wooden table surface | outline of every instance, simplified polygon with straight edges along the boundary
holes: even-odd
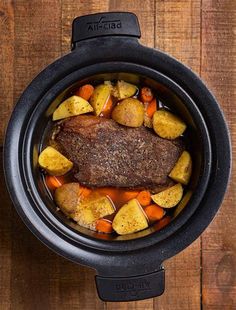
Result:
[[[155,47],[169,53],[189,66],[201,76],[217,97],[224,111],[231,130],[232,142],[236,141],[236,0],[138,0],[134,1],[120,0],[89,1],[85,0],[0,0],[0,131],[1,155],[5,127],[13,107],[23,90],[37,73],[54,60],[70,50],[71,23],[74,17],[101,11],[131,11],[137,14],[141,25],[142,35],[141,42],[150,47]],[[215,219],[199,239],[178,255],[165,262],[166,272],[166,291],[161,297],[138,302],[120,303],[104,303],[97,298],[94,282],[94,271],[67,261],[51,251],[38,241],[23,224],[11,204],[4,183],[3,171],[1,166],[0,207],[0,310],[80,309],[87,310],[97,309],[118,310],[130,309],[181,310],[189,309],[193,310],[204,309],[223,310],[236,309],[236,188],[236,175],[233,171],[230,186],[222,207]]]

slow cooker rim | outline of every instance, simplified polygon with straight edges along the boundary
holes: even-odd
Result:
[[[53,101],[52,94],[56,97],[59,94],[70,85],[76,81],[90,76],[96,73],[101,73],[102,68],[104,73],[109,71],[116,72],[125,71],[121,69],[126,69],[128,72],[145,76],[160,81],[168,86],[177,92],[178,87],[179,89],[179,97],[181,91],[182,99],[188,107],[188,109],[192,109],[191,113],[195,112],[195,122],[202,122],[199,128],[203,141],[203,148],[205,149],[203,174],[200,178],[199,185],[191,199],[192,203],[190,203],[196,207],[188,208],[185,213],[185,216],[179,217],[167,227],[161,231],[151,233],[146,236],[140,237],[139,239],[137,234],[135,234],[138,237],[131,240],[117,240],[113,241],[107,240],[102,240],[92,237],[84,235],[61,222],[60,219],[55,219],[55,215],[45,207],[37,192],[37,186],[33,184],[33,180],[32,170],[29,164],[31,159],[28,156],[23,159],[25,178],[29,183],[25,186],[29,189],[32,183],[32,187],[33,196],[37,201],[34,205],[40,205],[39,211],[43,212],[45,217],[48,217],[49,225],[54,223],[54,226],[70,237],[79,242],[85,242],[89,246],[96,247],[100,249],[116,251],[123,250],[124,247],[134,249],[142,248],[161,241],[181,227],[193,213],[197,207],[206,189],[210,170],[211,157],[210,144],[206,126],[204,122],[201,118],[200,113],[193,102],[191,100],[174,82],[157,72],[147,68],[133,64],[108,62],[110,63],[95,64],[85,68],[85,72],[83,75],[83,69],[76,70],[72,73],[56,84],[45,95],[46,99],[42,98],[38,103],[31,115],[31,117],[27,122],[27,127],[25,133],[26,148],[24,148],[24,141],[23,146],[22,154],[30,154],[31,144],[30,142],[34,133],[31,129],[34,125],[35,121],[35,117],[43,113],[42,109],[47,109],[48,105]],[[65,80],[69,81],[65,85]],[[116,65],[117,69],[113,69]],[[59,83],[61,86],[59,89]],[[54,89],[56,90],[54,95]],[[118,245],[114,243],[120,243]]]
[[[179,72],[186,73],[185,78],[191,78],[192,82],[196,82],[195,87],[196,88],[200,87],[202,94],[210,100],[215,105],[213,110],[217,110],[217,117],[221,122],[223,121],[222,114],[217,103],[210,93],[204,85],[196,76],[192,76],[192,72],[189,72],[189,69],[185,67],[181,64],[169,56],[160,52],[155,51],[156,59],[158,59],[158,55],[164,57],[167,63],[171,64],[174,61],[179,70]],[[195,231],[195,234],[191,234],[191,237],[184,239],[182,243],[177,246],[175,243],[171,252],[171,256],[175,254],[185,247],[198,237],[199,235],[209,223],[218,209],[219,205],[219,199],[216,205],[212,208],[208,214],[208,216]],[[12,200],[16,202],[16,198],[13,192],[11,193],[12,188],[10,178],[16,176],[17,171],[15,175],[12,170],[12,177],[7,168],[9,168],[8,158],[8,154],[11,146],[8,140],[10,136],[10,132],[12,128],[12,124],[10,121],[8,128],[6,136],[4,152],[5,172],[8,188],[12,197]],[[229,177],[231,156],[230,149],[230,145],[227,128],[225,124],[222,124],[222,136],[226,139],[225,144],[227,150],[229,150],[226,160],[228,164],[224,172],[223,178],[223,185],[219,194],[222,201],[222,199],[227,185],[227,181]],[[77,51],[75,49],[75,52],[64,57],[60,59],[43,71],[45,75],[46,70],[48,73],[53,66],[65,63],[68,57],[74,58],[72,57]],[[154,51],[148,48],[142,47],[143,53],[152,55]],[[11,120],[15,119],[15,114],[19,112],[17,106],[12,116]],[[37,78],[30,84],[35,87],[38,81]],[[75,261],[78,261],[78,257],[69,256]],[[26,95],[29,90],[27,89],[22,97],[20,101],[22,101],[23,96]],[[24,221],[28,221],[27,220],[22,213],[21,215]],[[41,240],[47,243],[45,239],[42,236]],[[56,252],[61,252],[59,246],[59,250]],[[161,260],[165,259],[164,255]],[[18,213],[20,210],[18,205],[18,207]],[[89,261],[85,263],[89,265]],[[65,253],[60,253],[65,256]],[[136,43],[135,44],[135,48],[137,48]],[[52,248],[52,244],[47,244],[51,246]],[[39,237],[38,233],[35,234]],[[165,253],[166,257],[169,256]],[[153,249],[154,252],[154,246]]]

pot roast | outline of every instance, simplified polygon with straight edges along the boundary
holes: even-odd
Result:
[[[156,192],[172,184],[168,176],[183,150],[184,146],[181,139],[170,140],[162,139],[150,130],[143,126],[136,128],[127,127],[117,124],[114,120],[93,116],[79,116],[69,118],[62,122],[57,129],[53,138],[56,143],[58,150],[74,163],[74,176],[80,184],[90,187],[104,187],[108,186],[138,189],[149,189]]]

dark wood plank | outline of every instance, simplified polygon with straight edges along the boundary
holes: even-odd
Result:
[[[4,130],[11,108],[13,99],[13,78],[14,51],[12,43],[14,40],[14,14],[12,4],[7,1],[2,1],[0,4],[0,37],[1,41],[0,56],[0,91],[1,95],[0,100],[0,159],[2,163],[2,146]],[[10,293],[11,271],[11,215],[12,211],[11,206],[5,186],[2,165],[0,167],[0,195],[1,199],[0,216],[0,309],[10,309]]]
[[[12,4],[10,1],[5,0],[0,2],[0,35],[1,39],[0,58],[0,91],[1,95],[0,102],[1,107],[0,120],[0,145],[2,145],[3,141],[4,130],[12,107],[13,97],[13,76],[14,54],[14,50],[12,42],[14,41],[14,14]]]
[[[236,27],[236,2],[228,0],[224,1],[217,1],[203,0],[202,10],[202,58],[201,75],[216,96],[220,104],[223,109],[231,131],[231,135],[233,146],[233,158],[235,158],[236,152],[235,146],[236,140],[236,107],[235,103],[236,97],[235,89],[236,85],[236,64],[235,60],[236,54],[235,31]],[[236,192],[235,187],[236,179],[236,173],[233,169],[230,188],[219,213],[213,222],[202,236],[202,270],[203,288],[202,301],[204,310],[214,310],[223,309],[227,310],[236,309],[236,214],[235,210]]]
[[[23,90],[37,73],[56,58],[61,55],[61,16],[60,1],[37,1],[14,1],[14,29],[15,33],[14,46],[15,53],[14,66],[14,76],[10,77],[14,80],[14,103],[16,101]],[[54,298],[52,294],[54,281],[54,276],[57,271],[57,266],[58,256],[53,253],[38,241],[27,229],[14,211],[11,220],[11,239],[12,243],[11,252],[11,309],[27,310],[36,309],[48,309]]]
[[[63,53],[67,53],[70,49],[71,31],[71,24],[74,18],[78,16],[96,13],[101,12],[105,12],[109,10],[109,0],[99,1],[94,0],[86,1],[67,0],[63,0],[62,3],[62,49]]]
[[[23,90],[39,70],[70,49],[71,20],[76,16],[100,11],[117,10],[127,10],[136,12],[140,20],[142,32],[142,43],[151,47],[155,45],[187,64],[197,72],[201,72],[203,78],[214,92],[222,105],[230,126],[233,144],[236,141],[235,113],[235,54],[236,2],[230,0],[220,1],[202,0],[202,25],[200,13],[200,0],[176,1],[167,0],[146,1],[126,1],[106,0],[102,2],[94,1],[45,0],[35,1],[4,1],[0,1],[0,37],[1,41],[0,58],[0,90],[2,95],[0,101],[0,143],[2,143],[4,127],[13,105]],[[166,309],[200,309],[200,241],[198,240],[186,250],[165,263],[166,271],[166,292],[162,297],[134,303],[103,303],[98,300],[94,284],[94,271],[67,261],[52,252],[39,242],[26,228],[12,208],[3,180],[3,173],[0,167],[1,184],[0,193],[2,204],[0,211],[0,309],[79,309]],[[202,278],[203,282],[202,295],[202,309],[236,309],[236,284],[235,279],[236,251],[235,214],[234,209],[236,196],[234,186],[236,175],[233,171],[231,187],[220,212],[213,223],[204,234],[202,240]],[[202,60],[200,66],[200,48],[202,44]],[[201,25],[202,27],[202,43],[200,33]],[[156,23],[155,32],[152,26]],[[235,156],[235,146],[233,150]]]
[[[156,47],[168,53],[192,68],[195,72],[199,73],[200,68],[200,0],[194,0],[186,1],[182,0],[170,1],[166,1],[156,0]],[[166,274],[166,290],[163,296],[155,299],[155,309],[175,310],[196,309],[201,309],[200,298],[201,283],[200,274],[200,238],[192,244],[192,245],[176,256],[165,262]]]
[[[12,241],[11,236],[11,228],[12,206],[8,196],[4,181],[4,177],[2,165],[0,167],[0,195],[1,199],[0,216],[0,309],[10,309],[11,301],[11,245]],[[2,163],[2,147],[0,150],[0,159]]]

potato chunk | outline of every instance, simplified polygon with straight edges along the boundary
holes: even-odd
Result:
[[[63,213],[72,218],[75,216],[75,212],[77,208],[79,200],[80,189],[80,185],[77,183],[66,183],[68,184],[64,184],[55,190],[54,198],[56,203]]]
[[[92,106],[90,105],[88,101],[87,101],[81,97],[77,96],[74,95],[62,102],[54,112],[53,115],[53,121],[59,120],[62,119],[69,117],[87,113],[92,112],[93,110]]]
[[[102,111],[104,106],[109,98],[110,94],[111,94],[112,86],[108,84],[102,84],[98,86],[97,86],[94,91],[90,99],[90,102],[93,108],[96,115],[99,116]]]
[[[131,127],[139,127],[143,124],[144,118],[144,107],[142,103],[138,100],[133,98],[129,98],[121,101],[114,109],[112,113],[112,119],[119,123],[119,124]]]
[[[180,136],[184,132],[186,128],[186,124],[178,117],[170,112],[165,110],[159,110],[154,113],[153,118],[153,126],[154,130],[160,137],[168,139],[174,139]]]
[[[167,189],[156,194],[151,196],[152,200],[158,205],[164,208],[171,208],[177,205],[181,199],[183,195],[183,189],[181,184],[179,183]]]
[[[117,90],[118,98],[119,100],[128,98],[134,96],[137,91],[137,87],[134,85],[126,82],[122,80],[120,81],[118,81],[116,86]]]
[[[59,176],[66,174],[73,166],[73,163],[69,160],[63,155],[51,146],[47,146],[40,154],[38,160],[38,162],[41,168],[45,169],[50,175]]]
[[[115,212],[115,208],[113,204],[109,198],[107,196],[101,195],[97,193],[93,193],[78,203],[75,214],[74,219],[81,226],[95,230],[96,222],[99,219],[105,216],[113,214]]]
[[[185,185],[187,185],[190,179],[192,171],[192,160],[190,155],[189,152],[185,151],[183,151],[183,152],[179,158],[171,172],[170,171],[169,177],[176,181],[177,182],[179,182]]]
[[[184,195],[182,199],[177,206],[174,212],[174,215],[173,216],[175,217],[185,208],[189,201],[193,193],[190,189],[189,191],[187,191],[185,195]]]
[[[146,217],[142,208],[136,199],[131,199],[127,204],[123,205],[119,211],[117,213],[113,221],[112,227],[118,234],[123,235],[133,233],[144,229],[148,227],[148,222]]]

